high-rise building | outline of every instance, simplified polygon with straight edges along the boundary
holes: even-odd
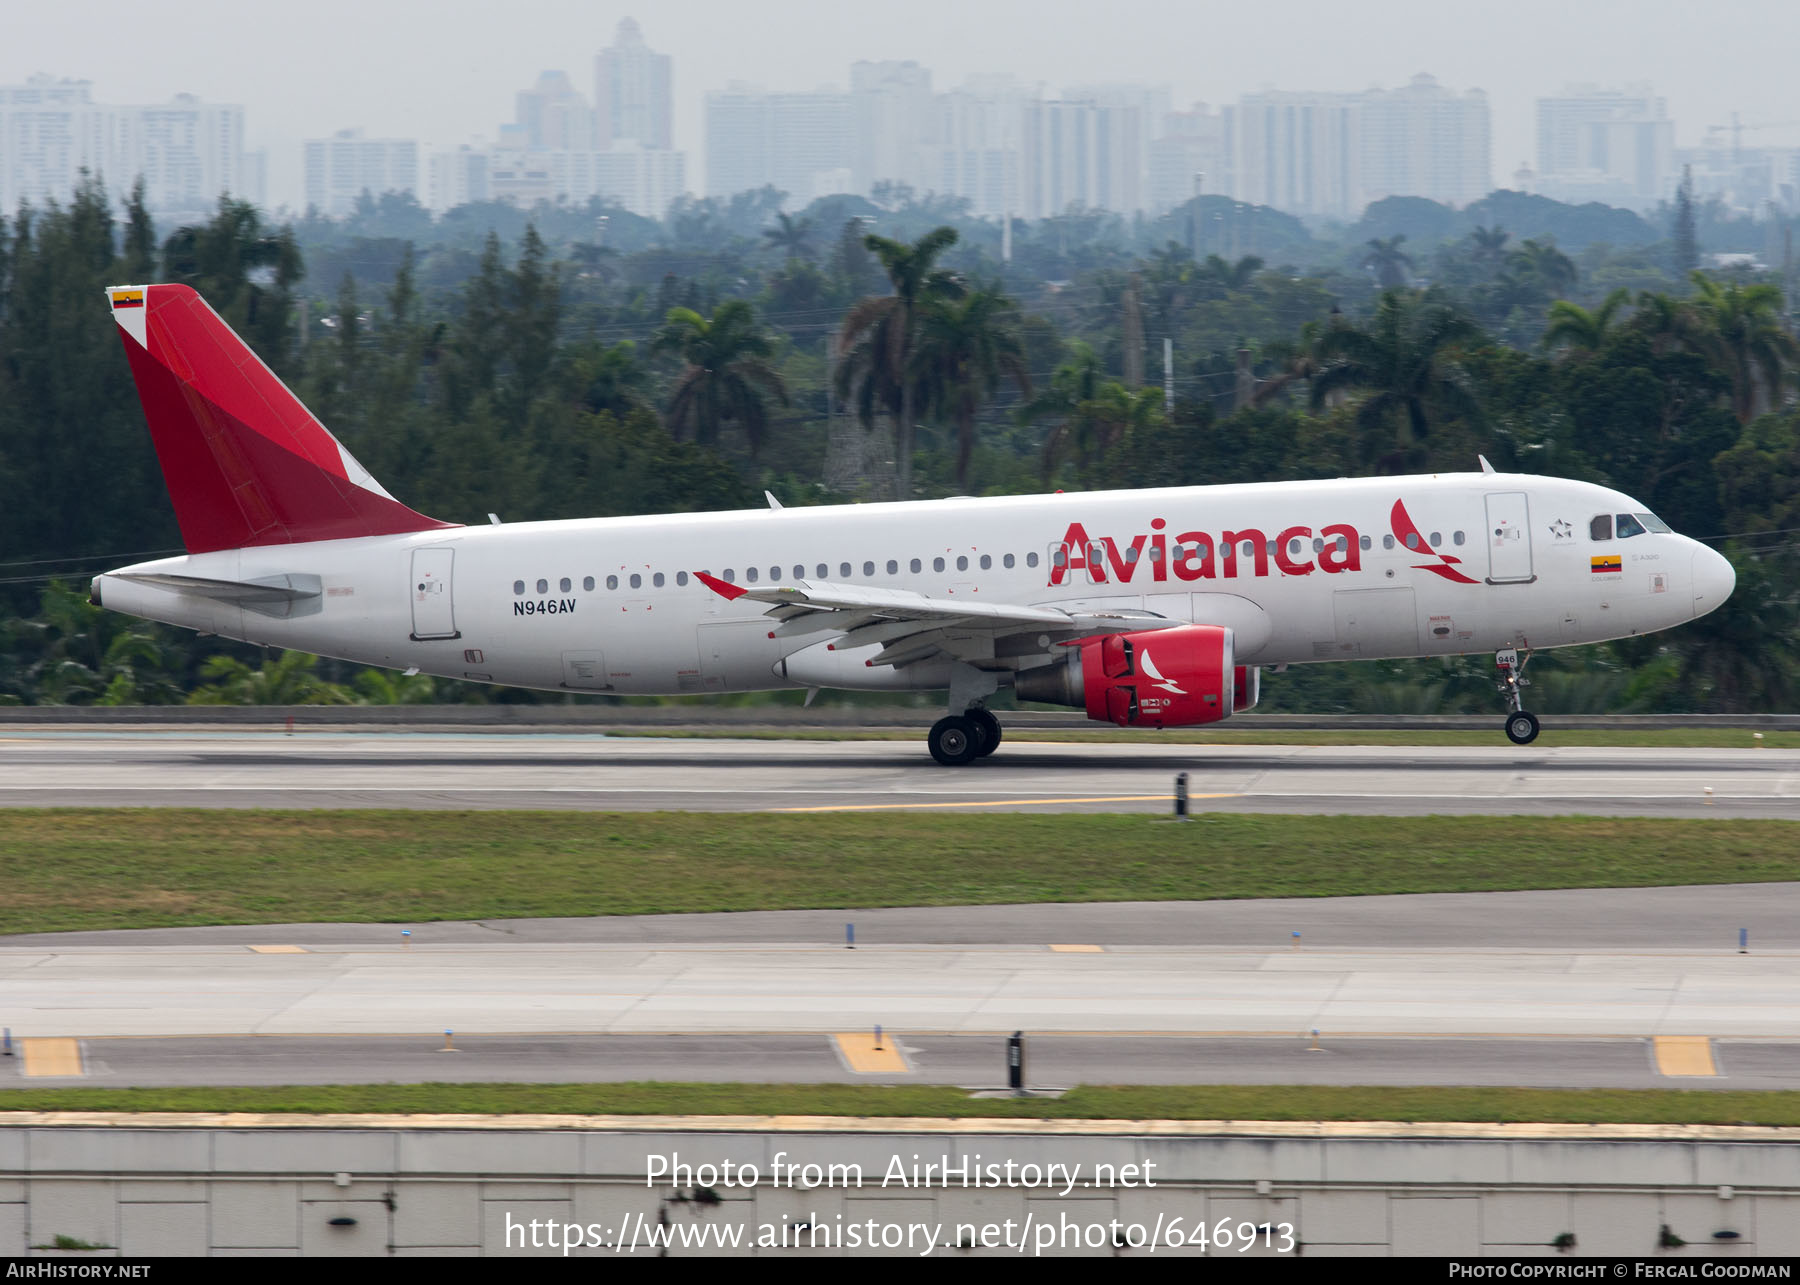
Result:
[[[1537,151],[1534,190],[1557,199],[1598,200],[1645,209],[1670,195],[1678,178],[1674,155],[1674,126],[1667,116],[1666,99],[1655,96],[1648,85],[1633,85],[1623,91],[1603,90],[1591,85],[1567,86],[1560,96],[1536,100]]]
[[[418,194],[420,182],[419,167],[419,147],[416,140],[364,138],[361,130],[345,129],[326,139],[306,140],[304,147],[305,200],[308,207],[335,218],[353,212],[362,193],[375,197],[390,191]]]
[[[488,175],[491,154],[485,149],[464,145],[454,149],[437,152],[430,158],[428,206],[436,213],[442,213],[457,206],[491,199]]]
[[[559,71],[543,71],[532,89],[519,92],[516,98],[516,142],[521,146],[584,151],[603,146],[596,140],[594,114],[586,99],[573,87],[566,73]]]
[[[1234,185],[1225,116],[1197,103],[1191,111],[1165,114],[1159,136],[1150,143],[1147,176],[1147,207],[1152,214],[1161,215],[1200,195],[1230,195]]]
[[[502,200],[527,208],[543,201],[567,200],[581,204],[596,196],[647,218],[662,218],[671,202],[685,190],[684,153],[667,149],[648,148],[626,141],[604,151],[498,147],[486,153],[485,179],[489,199]]]
[[[931,72],[912,61],[859,61],[851,67],[851,96],[854,115],[854,160],[852,176],[857,192],[868,193],[877,182],[890,181],[921,187],[921,147],[934,142]]]
[[[1477,89],[1458,94],[1442,87],[1433,77],[1420,73],[1404,88],[1388,91],[1373,90],[1361,96],[1362,153],[1361,158],[1362,200],[1364,204],[1392,196],[1417,196],[1459,207],[1480,199],[1492,190],[1491,123],[1486,94]]]
[[[1142,138],[1144,123],[1139,109],[1127,106],[1108,107],[1085,101],[1039,100],[1027,104],[1024,112],[1021,186],[1024,217],[1041,218],[1059,215],[1076,206],[1130,214],[1142,209]]]
[[[1270,91],[1244,96],[1229,113],[1235,172],[1230,194],[1239,200],[1277,208],[1296,214],[1341,218],[1354,217],[1363,204],[1361,131],[1362,95],[1338,93],[1293,93]]]
[[[705,107],[706,195],[723,198],[770,184],[788,195],[788,205],[802,206],[817,198],[847,190],[846,178],[855,160],[854,119],[849,95],[835,89],[809,93],[771,93],[735,81],[723,92],[708,93]]]
[[[156,106],[111,106],[92,102],[90,82],[35,76],[24,85],[0,86],[0,209],[11,210],[21,202],[67,201],[83,170],[102,179],[115,198],[125,195],[140,177],[144,180],[146,206],[165,217],[200,217],[214,209],[221,195],[244,196],[244,112],[241,106],[206,102],[185,93]]]
[[[617,27],[614,44],[602,50],[595,60],[595,146],[603,150],[620,141],[630,141],[652,149],[671,149],[673,136],[672,75],[670,56],[653,52],[645,43],[636,20],[627,16]]]
[[[1027,106],[1037,96],[1005,75],[972,78],[957,90],[934,97],[935,120],[929,132],[932,141],[921,145],[918,181],[928,191],[968,200],[973,214],[989,219],[1024,212],[1023,175],[1024,118]]]

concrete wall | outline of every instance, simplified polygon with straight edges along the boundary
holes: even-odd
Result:
[[[1554,1255],[1557,1237],[1573,1234],[1575,1255],[1800,1255],[1800,1139],[1783,1130],[1249,1124],[828,1121],[454,1119],[0,1116],[0,1255],[20,1254],[67,1237],[123,1255],[342,1255],[523,1254],[530,1222],[580,1225],[582,1238],[647,1248],[654,1228],[744,1228],[744,1246],[805,1221],[844,1236],[847,1225],[871,1223],[889,1238],[917,1224],[940,1255],[1012,1253],[1008,1248],[958,1248],[958,1225],[1013,1227],[1052,1253],[1115,1253],[1113,1235],[1135,1223],[1134,1242],[1164,1226],[1162,1254],[1200,1251],[1171,1245],[1170,1227],[1267,1226],[1253,1253],[1293,1238],[1304,1255]],[[905,1163],[1078,1165],[1077,1182],[1011,1187],[883,1184],[896,1157]],[[672,1163],[757,1166],[756,1182],[723,1182],[644,1183],[651,1155]],[[804,1170],[776,1181],[780,1164],[860,1165],[863,1179],[806,1187]],[[1096,1163],[1135,1183],[1091,1185]],[[776,1247],[763,1253],[842,1253],[840,1249]],[[1664,1225],[1688,1245],[1659,1249]]]

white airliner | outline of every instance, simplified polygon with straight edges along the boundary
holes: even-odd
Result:
[[[1522,707],[1522,652],[1660,631],[1716,609],[1735,588],[1734,569],[1719,553],[1674,532],[1631,497],[1596,485],[1520,474],[1474,473],[797,508],[662,516],[461,526],[418,515],[388,494],[193,290],[176,284],[108,289],[188,553],[121,568],[93,580],[92,600],[112,610],[249,642],[473,681],[584,693],[677,694],[813,688],[947,691],[949,712],[928,735],[936,760],[961,765],[993,752],[1002,732],[985,701],[1010,686],[1020,699],[1069,705],[1121,727],[1211,724],[1256,705],[1262,666],[1495,651],[1511,740],[1533,741],[1539,721]]]

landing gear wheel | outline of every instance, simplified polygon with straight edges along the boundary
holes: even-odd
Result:
[[[981,752],[983,738],[975,724],[967,716],[952,715],[940,720],[931,728],[928,738],[930,752],[936,761],[945,766],[963,766],[974,760]]]
[[[1506,734],[1514,744],[1525,745],[1534,741],[1539,733],[1539,721],[1535,714],[1525,711],[1517,711],[1508,716],[1505,726]]]
[[[980,746],[975,757],[988,757],[998,748],[1003,736],[1002,726],[996,716],[986,709],[977,708],[968,710],[965,716],[975,727],[979,735]]]

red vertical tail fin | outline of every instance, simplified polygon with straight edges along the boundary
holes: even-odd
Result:
[[[374,479],[192,288],[172,284],[108,288],[108,302],[117,323],[188,552],[402,533],[448,527],[399,503]]]

